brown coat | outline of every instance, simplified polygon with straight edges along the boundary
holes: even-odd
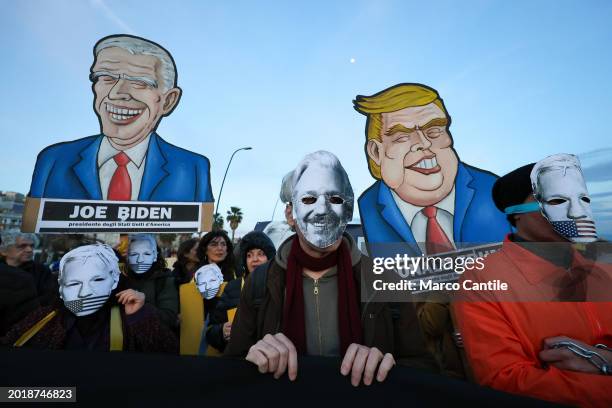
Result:
[[[377,348],[384,353],[391,352],[399,364],[438,371],[438,367],[433,357],[426,349],[416,316],[414,305],[410,303],[393,304],[369,301],[361,304],[361,310],[364,345]],[[286,269],[279,262],[278,253],[276,259],[259,268],[267,268],[265,295],[259,307],[255,306],[253,283],[256,272],[249,275],[242,291],[239,307],[232,325],[231,338],[225,350],[225,356],[245,356],[252,345],[268,334],[275,334],[281,331],[284,298]],[[361,288],[362,272],[365,277],[373,277],[370,258],[363,256],[353,267],[353,272],[358,288]],[[349,237],[350,244],[355,244]]]

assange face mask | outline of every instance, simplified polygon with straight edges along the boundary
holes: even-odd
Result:
[[[543,215],[550,222],[557,233],[571,241],[579,243],[591,242],[597,240],[597,234],[592,212],[589,195],[587,190],[579,160],[576,156],[567,154],[557,154],[548,157],[535,164],[530,176],[535,197],[539,203]]]
[[[198,269],[195,274],[195,282],[203,298],[208,300],[214,298],[218,292],[220,287],[223,282],[223,275],[219,267],[216,264],[212,263]]]
[[[119,273],[118,260],[111,248],[107,245],[96,244],[76,248],[65,255],[60,261],[59,282],[59,292],[66,308],[77,316],[86,316],[94,313],[100,309],[109,298],[111,293],[117,286],[119,279]]]
[[[142,274],[148,271],[157,259],[157,244],[152,235],[144,234],[139,234],[130,238],[130,242],[128,250],[128,265],[132,271],[138,274]]]
[[[307,163],[305,169],[297,178],[293,191],[293,216],[301,233],[308,242],[315,247],[323,249],[332,245],[342,236],[347,224],[352,218],[354,200],[352,190],[346,174],[337,159],[332,155],[338,165],[334,167],[314,162]]]

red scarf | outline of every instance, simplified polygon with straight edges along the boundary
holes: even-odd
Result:
[[[336,266],[338,271],[338,315],[341,355],[345,353],[351,343],[362,344],[362,332],[357,291],[355,284],[349,247],[343,240],[338,250],[322,258],[315,258],[305,253],[297,237],[293,240],[289,256],[286,275],[286,295],[283,313],[283,332],[294,344],[299,354],[305,354],[307,350],[305,327],[305,318],[302,270],[306,268],[312,271],[321,271]]]

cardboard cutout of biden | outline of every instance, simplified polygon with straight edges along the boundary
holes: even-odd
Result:
[[[158,44],[140,37],[125,35],[113,35],[98,40],[93,50],[94,58],[90,74],[94,96],[93,107],[100,123],[100,134],[49,146],[39,153],[31,183],[23,229],[39,232],[90,232],[94,231],[137,232],[177,232],[198,231],[204,229],[204,220],[212,222],[212,196],[210,182],[210,166],[207,158],[168,143],[157,134],[156,130],[162,118],[171,114],[178,104],[182,91],[177,85],[176,65],[170,53]]]

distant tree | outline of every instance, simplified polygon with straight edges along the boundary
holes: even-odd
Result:
[[[224,219],[221,215],[221,214],[217,212],[217,213],[214,214],[213,219],[213,223],[212,230],[215,231],[219,230],[223,230],[224,224]]]
[[[232,231],[232,243],[234,240],[235,231],[242,220],[243,218],[243,214],[240,208],[238,207],[230,207],[230,209],[227,213],[226,219],[230,223],[230,227]]]

